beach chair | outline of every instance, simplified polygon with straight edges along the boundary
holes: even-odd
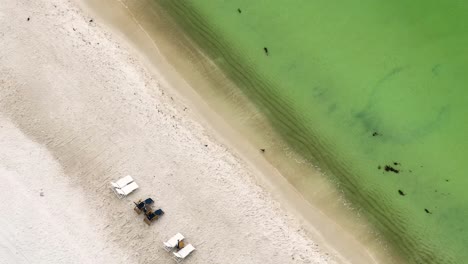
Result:
[[[174,256],[173,259],[178,263],[182,262],[186,257],[192,253],[195,249],[192,244],[189,244],[187,245],[177,252],[173,252]]]
[[[164,242],[163,243],[163,248],[168,252],[169,252],[176,247],[179,243],[179,242],[184,240],[184,236],[182,234],[178,233],[177,234],[170,238],[168,241]]]
[[[148,206],[154,203],[154,202],[151,198],[147,198],[145,201],[141,201],[141,200],[136,203],[134,201],[135,206],[134,210],[139,214],[141,214],[142,211],[146,213],[147,213],[148,209],[147,206]]]
[[[154,221],[158,219],[164,214],[163,210],[162,209],[158,209],[157,211],[151,212],[147,214],[146,215],[144,219],[145,223],[147,223],[149,225]]]
[[[122,188],[134,181],[132,177],[129,175],[126,176],[120,179],[116,182],[111,182],[112,187],[115,188]]]
[[[118,198],[121,199],[125,197],[140,187],[134,182],[133,182],[127,185],[122,188],[115,188],[113,189]]]

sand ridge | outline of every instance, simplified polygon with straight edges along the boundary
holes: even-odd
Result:
[[[13,130],[15,140],[26,142],[34,141],[47,151],[61,167],[56,177],[69,181],[70,185],[66,188],[51,184],[47,192],[62,198],[64,203],[74,201],[76,195],[64,195],[70,188],[83,196],[81,213],[67,215],[71,219],[85,217],[90,223],[95,239],[86,238],[87,231],[83,228],[83,236],[73,236],[77,244],[65,242],[60,246],[65,257],[69,251],[81,256],[97,254],[99,263],[169,263],[171,255],[161,249],[161,242],[177,232],[182,232],[197,249],[187,262],[194,263],[334,263],[331,257],[306,236],[299,223],[284,211],[256,182],[248,166],[221,144],[204,128],[186,114],[187,109],[177,101],[164,77],[151,75],[131,53],[127,46],[116,41],[110,33],[91,17],[85,17],[72,1],[61,0],[47,1],[19,1],[7,0],[0,3],[0,35],[2,39],[0,54],[0,112],[30,139],[25,139],[16,129],[0,129],[2,138]],[[28,259],[35,259],[35,263],[55,262],[68,263],[87,263],[86,259],[73,258],[65,259],[55,255],[57,247],[42,245],[39,239],[29,242]],[[167,214],[149,228],[132,209],[132,201],[151,196]],[[141,188],[124,200],[118,200],[109,188],[109,181],[131,173]],[[28,181],[33,175],[21,171],[21,164],[11,168],[9,159],[1,158],[2,166],[10,168],[10,172],[1,174],[13,181]],[[101,247],[96,245],[105,245],[108,253],[119,252],[111,262],[105,253],[94,253]],[[14,144],[2,150],[2,158],[21,145]],[[2,221],[14,226],[23,224],[2,215]],[[2,203],[3,211],[11,211],[14,203]],[[7,242],[19,251],[24,250],[22,243]],[[14,190],[29,193],[39,187]],[[32,155],[21,161],[25,163],[38,158]],[[48,213],[42,216],[44,221],[52,216]],[[3,195],[7,201],[15,197]],[[75,246],[88,243],[88,247]],[[19,242],[24,238],[16,237]]]

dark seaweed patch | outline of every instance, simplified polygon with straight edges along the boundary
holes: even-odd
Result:
[[[396,169],[389,165],[386,165],[384,168],[385,171],[390,172],[398,173],[401,171],[397,169]]]

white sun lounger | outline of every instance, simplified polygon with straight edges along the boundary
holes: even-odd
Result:
[[[174,256],[174,258],[173,259],[178,263],[182,262],[189,254],[195,250],[195,249],[190,243],[183,248],[177,252],[173,252]]]
[[[182,234],[178,233],[177,234],[170,238],[168,241],[162,243],[164,244],[163,247],[165,250],[169,252],[170,251],[176,247],[179,241],[181,241],[185,238],[184,237]]]
[[[111,185],[114,187],[112,188],[122,188],[134,181],[132,177],[129,175],[126,176],[118,180],[116,183],[112,182],[111,181]]]
[[[132,192],[139,188],[139,186],[135,183],[137,182],[133,182],[127,185],[122,188],[115,188],[113,189],[116,194],[120,200],[121,199],[123,198]]]

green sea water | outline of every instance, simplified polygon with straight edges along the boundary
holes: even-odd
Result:
[[[468,172],[464,166],[468,155],[468,2],[456,0],[437,1],[433,0],[393,1],[266,0],[154,0],[170,13],[183,28],[258,107],[268,118],[276,129],[295,150],[326,171],[330,178],[355,206],[364,210],[368,219],[394,248],[409,263],[468,263]]]

